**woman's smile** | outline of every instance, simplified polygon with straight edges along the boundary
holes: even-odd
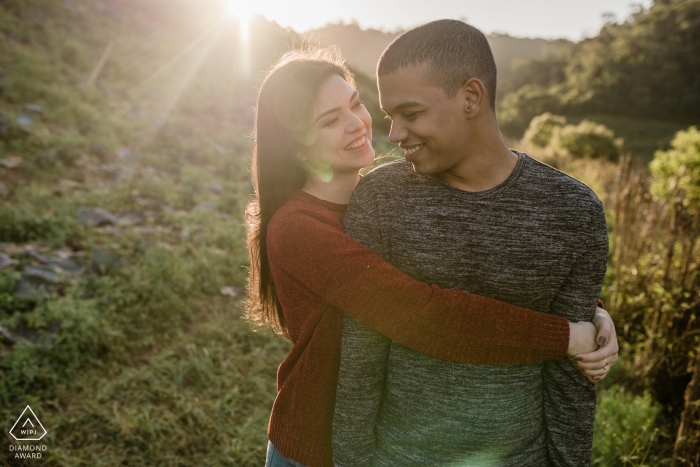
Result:
[[[354,140],[343,149],[347,151],[353,150],[356,150],[364,147],[368,141],[366,134],[364,134],[358,138]]]

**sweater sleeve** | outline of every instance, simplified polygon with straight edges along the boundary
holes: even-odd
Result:
[[[558,466],[577,467],[589,466],[591,462],[594,421],[596,409],[596,386],[589,381],[565,358],[543,362],[543,391],[544,413],[547,432],[547,446],[551,463]],[[550,305],[551,312],[574,321],[589,321],[593,318],[606,271],[608,256],[608,239],[605,215],[601,203],[589,224],[580,231],[591,233],[581,247],[579,258]]]
[[[270,223],[267,239],[269,257],[274,259],[276,266],[293,277],[313,295],[358,319],[364,324],[406,347],[434,357],[461,363],[484,364],[516,364],[563,358],[567,353],[569,338],[569,325],[565,318],[514,306],[488,297],[447,289],[417,281],[385,261],[376,253],[345,234],[342,230],[314,211],[296,210]]]

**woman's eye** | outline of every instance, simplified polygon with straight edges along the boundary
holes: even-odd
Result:
[[[362,105],[364,105],[364,101],[360,100],[359,100],[353,105],[352,109],[357,108],[361,106]]]
[[[322,125],[322,128],[328,128],[333,126],[338,120],[338,118],[334,118],[326,122]]]

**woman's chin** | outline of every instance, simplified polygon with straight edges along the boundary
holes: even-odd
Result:
[[[364,168],[368,167],[374,162],[375,158],[375,154],[374,150],[370,145],[368,149],[362,156],[361,161],[361,167],[359,168]]]

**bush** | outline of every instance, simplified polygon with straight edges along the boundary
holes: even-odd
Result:
[[[615,385],[601,394],[597,410],[594,434],[593,451],[593,465],[600,465],[608,467],[619,466],[640,466],[651,465],[649,455],[652,447],[660,432],[655,426],[655,422],[660,411],[660,406],[654,403],[650,395],[636,396]]]
[[[614,138],[613,131],[602,125],[586,120],[584,120],[577,125],[566,125],[556,131],[553,136],[551,144],[555,151],[568,153],[575,157],[584,158],[600,158],[612,161],[618,161],[621,152],[622,140]]]
[[[683,165],[684,168],[682,176],[677,179],[677,188],[684,191],[684,204],[687,208],[700,206],[700,131],[694,126],[678,132],[671,143],[672,147],[669,151],[657,151],[650,167],[652,178],[652,192],[657,195],[664,196],[668,193]]]
[[[560,102],[557,96],[548,90],[539,86],[527,85],[516,91],[505,95],[498,109],[499,121],[501,129],[506,135],[517,138],[521,137],[533,118],[546,112],[558,112],[560,108]]]
[[[532,119],[524,136],[524,140],[538,147],[543,148],[548,146],[556,130],[564,126],[567,123],[565,117],[554,115],[548,112],[547,112]]]
[[[13,208],[0,208],[0,242],[25,242],[42,239],[54,246],[63,246],[69,237],[80,237],[81,231],[79,224],[73,217],[41,213],[24,206],[20,206]]]

